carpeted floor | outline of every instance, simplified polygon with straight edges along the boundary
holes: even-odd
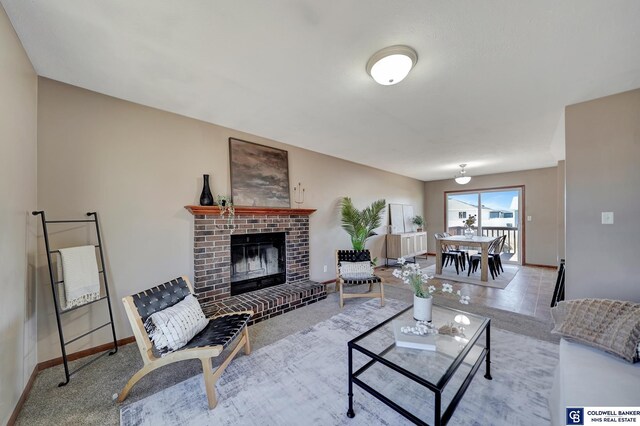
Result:
[[[128,379],[143,365],[135,343],[120,348],[119,352],[111,357],[103,357],[87,368],[80,371],[66,387],[58,388],[57,384],[63,376],[62,366],[45,370],[38,375],[31,392],[17,420],[18,425],[119,424],[119,406],[111,397],[120,391]],[[249,328],[254,351],[292,334],[313,326],[340,312],[336,293],[330,293],[328,299],[258,324]],[[135,386],[124,404],[130,404],[201,373],[200,361],[186,361],[162,368],[148,375]],[[493,319],[492,326],[545,340],[554,341],[548,334],[550,325],[531,317],[474,305],[464,305],[464,310],[489,316]],[[413,295],[405,285],[387,285],[384,290],[388,298],[411,302]],[[365,302],[370,299],[351,299],[346,302],[345,312],[352,307]],[[436,298],[436,302],[461,307],[455,301]]]

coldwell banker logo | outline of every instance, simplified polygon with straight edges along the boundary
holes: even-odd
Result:
[[[566,425],[584,425],[584,417],[583,419],[584,408],[566,408]]]

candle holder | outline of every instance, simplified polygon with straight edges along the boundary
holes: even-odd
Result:
[[[294,202],[299,205],[304,203],[305,195],[305,188],[301,188],[301,183],[299,182],[297,186],[298,187],[294,187]]]

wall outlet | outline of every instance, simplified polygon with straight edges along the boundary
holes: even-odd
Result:
[[[324,265],[323,272],[327,272],[328,268],[328,266],[326,265]]]
[[[612,212],[602,212],[601,217],[601,223],[604,224],[613,224],[614,222],[614,213]]]

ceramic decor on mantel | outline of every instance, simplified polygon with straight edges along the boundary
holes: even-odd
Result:
[[[213,196],[210,189],[209,182],[209,175],[204,173],[203,178],[203,187],[200,198],[200,206],[214,206],[214,201]]]

